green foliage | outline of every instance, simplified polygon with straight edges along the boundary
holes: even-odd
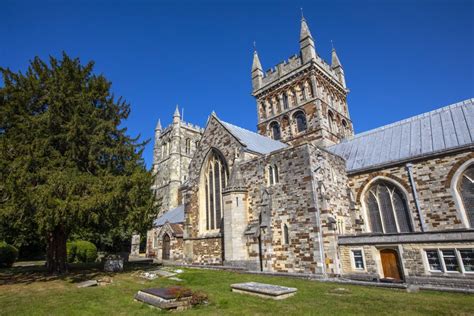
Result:
[[[127,129],[122,125],[130,112],[129,104],[111,93],[111,83],[103,76],[93,74],[93,62],[82,65],[79,60],[63,54],[61,60],[50,57],[49,64],[36,57],[30,64],[26,73],[15,73],[8,69],[0,68],[4,82],[0,93],[0,238],[13,239],[12,232],[25,244],[35,240],[42,240],[48,244],[48,263],[54,258],[65,260],[67,237],[73,235],[86,235],[104,236],[112,240],[118,236],[122,239],[130,237],[133,231],[144,232],[150,224],[155,214],[151,189],[152,178],[141,157],[145,143],[127,135]]]
[[[68,263],[72,263],[77,262],[82,263],[95,262],[97,258],[97,247],[92,243],[88,241],[80,240],[69,242],[67,244],[67,259]]]
[[[18,257],[18,250],[14,246],[10,245],[5,242],[0,242],[0,267],[11,267]]]

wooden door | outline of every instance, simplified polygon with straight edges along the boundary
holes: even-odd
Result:
[[[165,234],[163,237],[163,242],[162,255],[162,259],[165,260],[169,260],[170,258],[170,238],[168,234]]]
[[[383,269],[385,279],[386,278],[392,278],[397,280],[401,280],[401,276],[397,251],[392,249],[385,249],[380,251],[381,258]]]

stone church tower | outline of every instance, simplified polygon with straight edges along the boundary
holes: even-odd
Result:
[[[158,205],[160,205],[159,215],[182,204],[182,199],[179,192],[180,186],[187,180],[189,164],[198,145],[203,129],[197,126],[183,121],[177,106],[173,116],[173,123],[163,130],[159,120],[155,129],[155,140],[153,164],[153,171],[155,175],[155,182],[153,188]]]
[[[307,141],[311,141],[318,145],[327,146],[338,143],[344,138],[353,135],[353,129],[348,110],[347,101],[347,95],[349,91],[346,87],[344,72],[335,49],[333,49],[331,66],[316,54],[315,43],[305,19],[302,17],[300,37],[300,54],[291,57],[264,73],[257,52],[254,52],[252,71],[252,95],[256,98],[257,106],[258,123],[257,127],[260,134],[294,145]]]

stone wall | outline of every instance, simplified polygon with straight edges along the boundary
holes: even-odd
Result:
[[[451,187],[451,179],[457,169],[464,162],[470,159],[474,158],[473,152],[468,150],[462,152],[447,154],[440,156],[412,162],[413,175],[419,199],[420,207],[427,231],[431,231],[455,229],[462,229],[466,227],[461,220],[461,215],[456,207],[455,200]],[[363,223],[365,216],[362,202],[363,196],[363,191],[375,178],[381,178],[390,180],[395,183],[407,193],[407,200],[414,225],[415,231],[421,231],[421,227],[420,218],[415,203],[407,169],[403,163],[399,165],[391,166],[384,169],[349,175],[349,185],[355,199],[355,220],[352,224],[352,232],[365,232],[369,230],[368,223]]]

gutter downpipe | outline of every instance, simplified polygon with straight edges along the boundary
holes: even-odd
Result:
[[[417,212],[419,216],[421,227],[421,231],[423,232],[427,231],[426,224],[422,213],[418,196],[416,186],[413,175],[413,169],[412,171],[413,164],[411,163],[406,163],[406,168],[408,172],[410,183],[412,188],[412,192],[414,199],[417,211]]]
[[[319,248],[321,259],[322,268],[322,272],[324,279],[327,279],[327,275],[325,263],[325,257],[323,241],[322,230],[321,219],[321,215],[317,200],[317,189],[314,182],[313,175],[311,175],[311,182],[313,193],[312,195],[314,204],[316,209],[316,219],[318,227],[318,234]],[[309,169],[314,173],[317,172],[321,167],[319,166],[313,170]],[[309,155],[309,160],[311,156],[312,155]],[[309,150],[307,154],[310,154]],[[310,163],[310,167],[312,167],[311,165]]]

